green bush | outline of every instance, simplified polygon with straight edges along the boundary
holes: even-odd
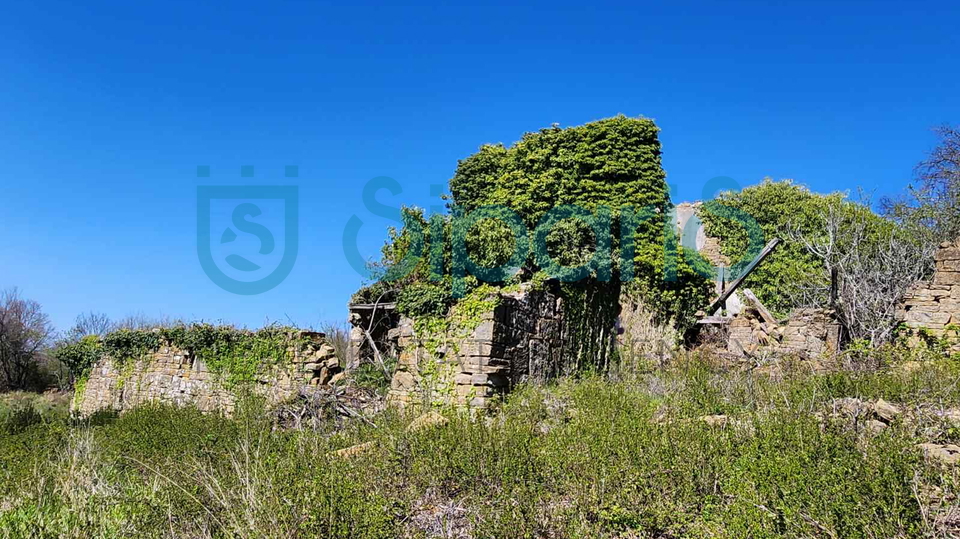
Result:
[[[103,345],[100,337],[93,335],[83,336],[78,341],[62,343],[54,348],[53,355],[65,365],[76,380],[85,377],[89,371],[103,356]]]
[[[400,313],[413,318],[427,316],[444,316],[454,300],[450,288],[441,284],[423,283],[414,283],[400,290],[397,299],[397,308]]]

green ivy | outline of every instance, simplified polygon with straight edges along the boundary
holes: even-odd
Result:
[[[270,326],[254,331],[227,326],[198,323],[148,330],[121,329],[103,337],[87,336],[76,342],[60,345],[53,354],[68,366],[77,379],[76,386],[78,390],[86,380],[92,367],[106,357],[112,359],[121,374],[121,383],[131,373],[135,362],[147,359],[165,344],[190,352],[220,378],[224,385],[231,388],[254,380],[262,369],[283,364],[293,358],[293,351],[303,346],[296,328],[281,326]]]
[[[157,331],[146,330],[121,329],[103,336],[103,344],[104,352],[114,360],[120,367],[129,362],[134,362],[145,358],[149,354],[156,352],[160,348],[161,338]]]
[[[53,353],[54,357],[67,366],[70,372],[77,380],[87,375],[92,367],[103,358],[103,343],[97,335],[88,335],[74,342],[62,344],[54,349]]]
[[[448,283],[437,284],[426,282],[415,282],[401,290],[397,297],[397,309],[401,314],[415,319],[430,316],[444,316],[454,300]]]
[[[414,326],[420,348],[430,356],[427,361],[417,362],[425,404],[436,406],[442,405],[449,401],[455,390],[455,383],[454,379],[457,369],[453,362],[441,360],[455,356],[459,353],[461,343],[471,335],[483,321],[483,316],[498,307],[501,297],[498,287],[485,284],[479,286],[462,298],[444,315],[427,315],[415,319]],[[440,357],[440,349],[445,349],[445,358]]]
[[[297,349],[302,345],[295,328],[280,326],[268,326],[256,331],[241,329],[230,326],[217,326],[209,324],[194,324],[187,326],[179,326],[161,329],[159,334],[173,346],[189,351],[215,374],[219,375],[226,386],[231,387],[254,381],[262,368],[284,364],[294,357],[291,349]]]
[[[560,289],[571,310],[566,319],[573,346],[595,364],[606,364],[622,280],[631,281],[630,290],[667,320],[686,326],[709,292],[709,279],[690,268],[673,238],[668,218],[670,201],[661,160],[659,129],[652,120],[619,116],[568,128],[553,127],[526,134],[514,146],[485,145],[475,154],[460,161],[450,182],[452,215],[464,216],[483,208],[482,216],[453,223],[450,216],[435,216],[428,222],[421,210],[403,208],[404,229],[390,229],[382,259],[375,267],[383,278],[355,294],[354,301],[395,292],[400,312],[415,318],[443,316],[449,306],[460,306],[471,292],[461,274],[471,266],[462,259],[464,254],[474,263],[473,270],[490,285],[503,288],[529,281],[542,290],[548,282],[545,263],[553,262],[551,269],[582,277]],[[536,245],[544,245],[547,253],[537,252],[524,242],[515,245],[511,227],[519,224],[501,215],[506,213],[517,216]],[[385,278],[419,247],[424,254],[410,272],[400,279]],[[548,233],[537,235],[536,227],[544,217],[557,217]],[[630,232],[629,239],[621,244],[621,228]],[[628,268],[621,268],[621,258],[626,258]],[[555,213],[564,207],[573,211]],[[422,324],[439,325],[435,320]]]

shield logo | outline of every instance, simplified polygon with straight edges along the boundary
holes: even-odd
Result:
[[[197,186],[197,253],[203,271],[216,285],[229,292],[241,295],[256,295],[270,290],[278,285],[290,274],[298,255],[298,222],[299,199],[297,186]],[[270,222],[274,229],[283,226],[282,256],[278,257],[276,239],[270,227],[266,226],[258,218],[264,214],[260,206],[275,205],[282,208],[282,217],[278,219],[262,219]],[[214,203],[226,203],[230,222],[213,229]],[[245,243],[260,246],[243,253],[232,252],[223,257],[225,266],[218,265],[214,253],[215,247],[223,251],[235,245],[239,250]],[[263,258],[278,259],[273,270],[268,273],[263,266]],[[245,281],[244,276],[256,277]]]

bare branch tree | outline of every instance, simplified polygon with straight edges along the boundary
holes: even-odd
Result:
[[[838,288],[837,314],[851,338],[865,340],[874,345],[889,341],[892,337],[897,324],[895,313],[908,287],[929,274],[932,268],[933,255],[937,245],[910,233],[907,228],[879,219],[869,209],[869,204],[860,204],[848,201],[840,201],[819,212],[820,225],[816,233],[802,233],[796,227],[789,233],[792,240],[804,245],[807,251],[823,261],[824,274],[813,276],[801,289],[802,297],[796,299],[799,304],[812,307],[830,307],[829,299],[830,276],[835,269],[839,279]]]
[[[138,312],[128,315],[113,324],[110,330],[125,329],[139,330],[146,329],[153,329],[163,327],[170,327],[176,325],[181,322],[168,316],[153,317],[142,312]]]
[[[929,243],[954,240],[960,237],[960,128],[945,125],[933,129],[940,139],[938,146],[916,168],[916,183],[909,186],[907,196],[896,199],[886,199],[881,202],[884,214],[906,226],[914,227],[917,233],[926,235]]]
[[[76,340],[85,336],[94,335],[102,337],[114,329],[114,325],[108,316],[102,313],[96,313],[92,311],[87,313],[83,313],[77,316],[74,326],[68,331],[68,338],[71,340]]]
[[[0,374],[4,385],[10,389],[25,389],[29,383],[31,376],[36,373],[41,354],[53,335],[53,328],[47,315],[43,313],[39,303],[21,298],[18,288],[5,290],[0,296]]]

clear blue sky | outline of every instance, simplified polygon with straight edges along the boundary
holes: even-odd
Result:
[[[403,184],[404,192],[384,202],[430,206],[429,184],[446,183],[457,162],[485,142],[515,142],[523,132],[557,123],[566,127],[621,113],[651,117],[661,126],[665,165],[676,201],[698,199],[705,181],[724,174],[745,185],[765,177],[794,178],[819,191],[856,189],[860,185],[884,195],[904,188],[916,163],[936,142],[929,128],[940,123],[960,123],[960,3],[863,1],[590,3],[582,2],[387,5],[362,2],[345,7],[319,2],[228,2],[208,6],[194,1],[54,2],[13,0],[4,4],[0,38],[0,287],[19,286],[27,297],[40,301],[59,328],[67,328],[79,311],[96,310],[117,318],[136,312],[258,326],[268,319],[308,324],[345,317],[345,304],[362,279],[347,265],[340,246],[343,227],[353,213],[363,220],[360,249],[375,256],[390,221],[369,214],[359,199],[363,183],[376,176],[391,176]],[[282,285],[259,296],[238,296],[221,290],[204,275],[196,255],[196,185],[289,184],[300,185],[300,249],[295,269]],[[240,165],[255,165],[255,178],[240,178]],[[298,165],[299,178],[285,179],[283,166]],[[211,178],[197,178],[196,165],[210,165]]]

